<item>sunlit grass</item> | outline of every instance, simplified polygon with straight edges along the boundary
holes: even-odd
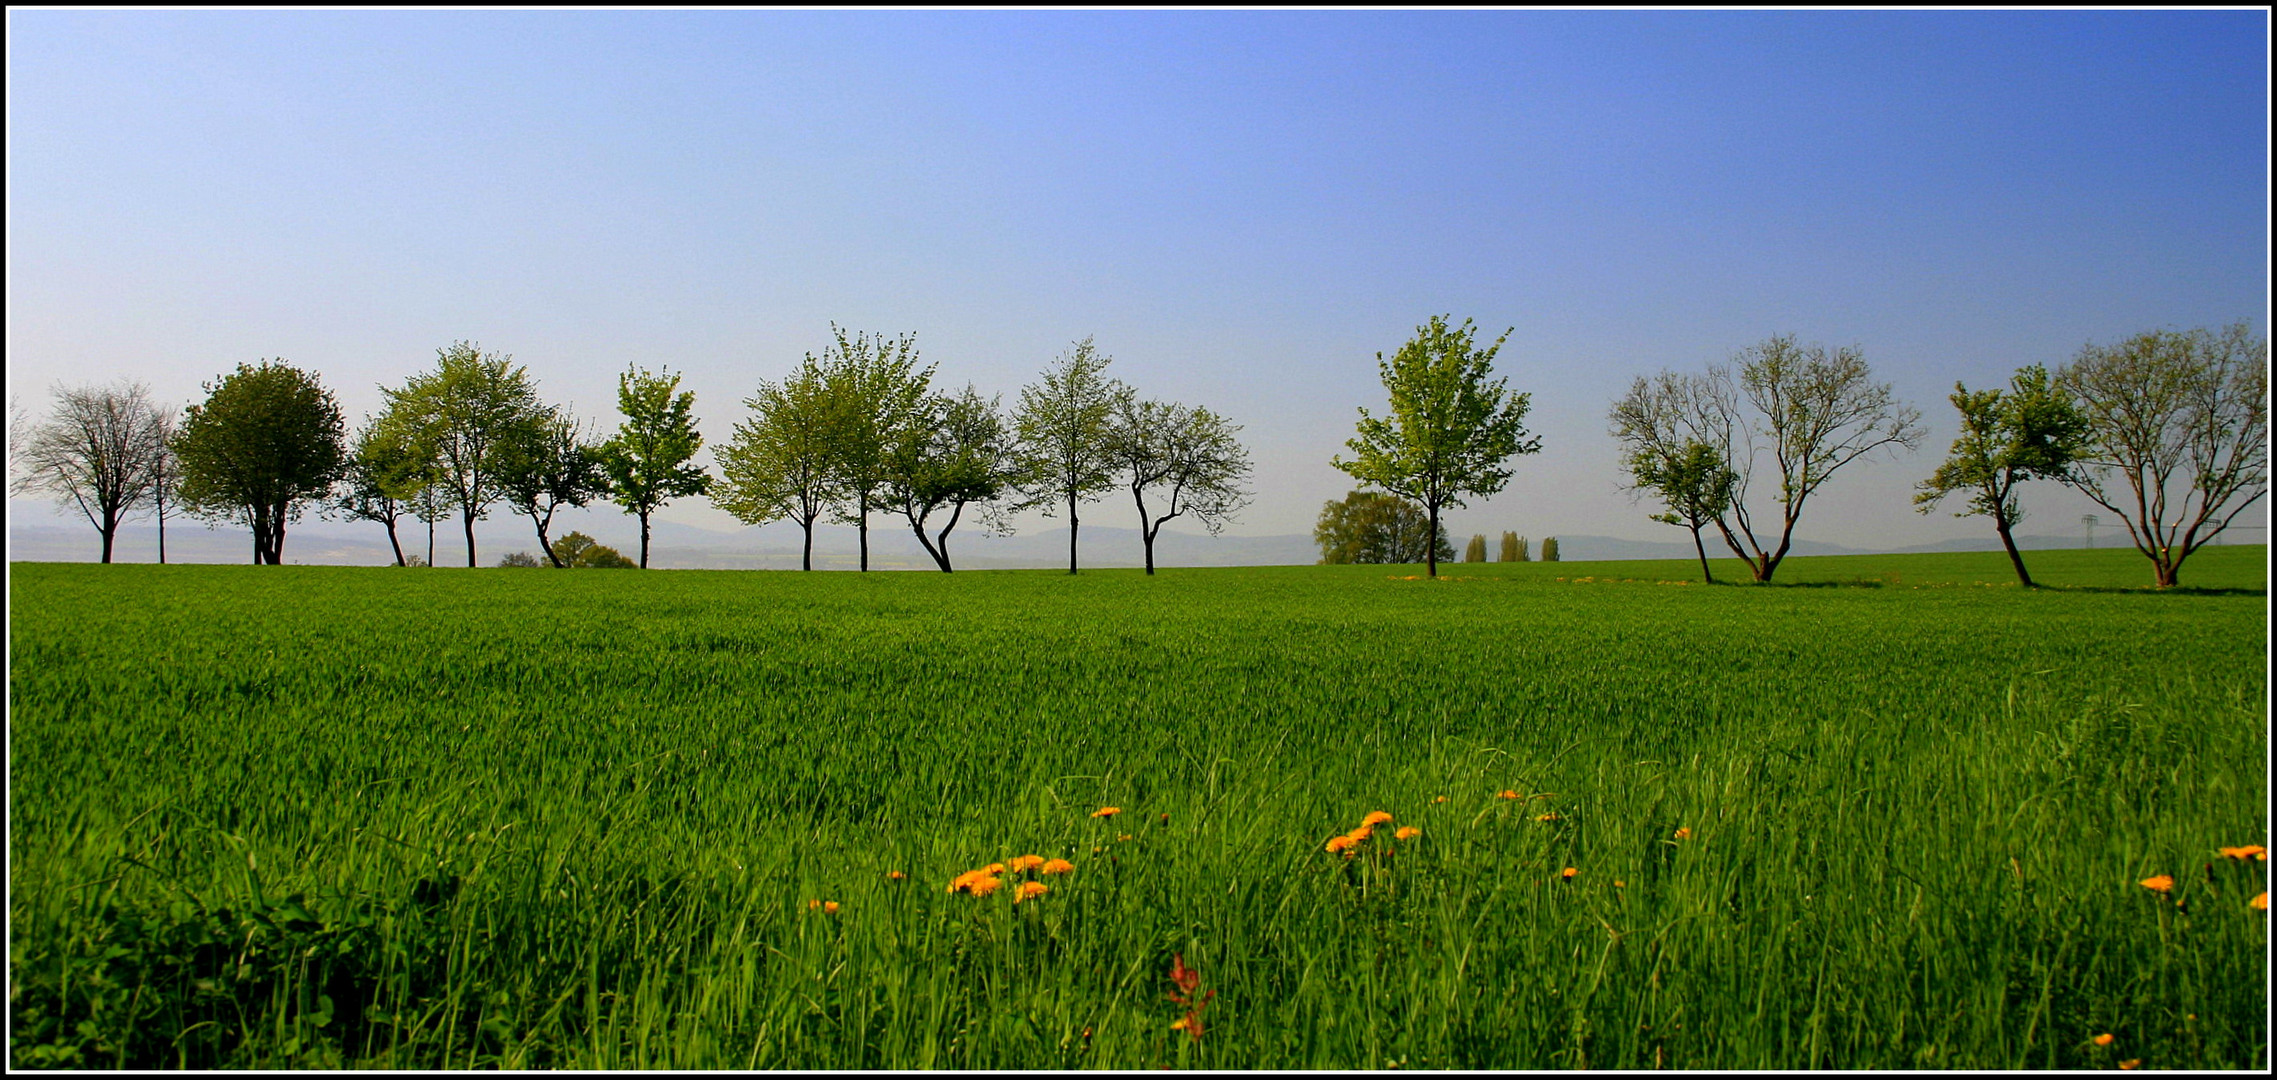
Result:
[[[2266,630],[2262,548],[2203,551],[2176,595],[2136,589],[2146,563],[2131,552],[2030,552],[2043,591],[2003,587],[2001,554],[1789,560],[1778,588],[1676,586],[1696,563],[1452,564],[1447,583],[1384,567],[861,575],[687,571],[649,574],[16,564],[11,595],[11,1065],[674,1067],[2115,1067],[2266,1066],[2266,862],[2219,850],[2266,843]],[[950,889],[960,874],[999,863],[994,890]]]

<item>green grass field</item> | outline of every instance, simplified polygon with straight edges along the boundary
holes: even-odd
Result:
[[[2042,591],[2018,590],[2000,554],[1790,559],[1777,587],[1700,587],[1693,563],[1448,564],[1449,581],[1401,580],[1419,568],[1354,567],[869,574],[14,564],[10,599],[10,1066],[2043,1068],[2268,1066],[2266,862],[2217,855],[2217,847],[2267,843],[2266,549],[2202,551],[2163,595],[2134,551],[2029,552]],[[1070,874],[1013,873],[986,897],[946,891],[958,873],[1031,853],[1072,862]],[[1323,846],[1377,809],[1394,815],[1347,857]],[[1199,979],[1189,993],[1168,977],[1175,956]]]

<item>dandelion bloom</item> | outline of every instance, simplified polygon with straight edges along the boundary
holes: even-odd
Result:
[[[2259,845],[2250,845],[2241,847],[2221,847],[2218,852],[2223,856],[2232,859],[2243,860],[2248,858],[2265,857],[2266,849]]]
[[[2104,1033],[2094,1036],[2093,1041],[2096,1046],[2109,1046],[2114,1040],[2114,1035],[2110,1033]]]
[[[2169,875],[2159,875],[2154,877],[2142,880],[2140,884],[2143,888],[2162,893],[2170,892],[2175,880]]]
[[[1372,825],[1364,824],[1348,834],[1356,843],[1368,840],[1372,835]]]
[[[1549,812],[1539,815],[1535,820],[1540,822],[1544,822],[1560,820],[1560,815],[1554,812]]]
[[[1414,838],[1419,835],[1421,830],[1413,826],[1404,826],[1395,831],[1395,838],[1402,841]]]
[[[1042,856],[1030,854],[1017,856],[1010,860],[1009,867],[1010,871],[1017,874],[1023,872],[1029,868],[1042,865],[1045,861]]]
[[[2265,891],[2256,896],[2249,902],[2249,906],[2254,909],[2259,910],[2266,911],[2268,907],[2268,893]]]
[[[1393,815],[1387,812],[1379,810],[1368,813],[1363,819],[1362,827],[1371,827],[1376,824],[1389,822],[1394,820]]]
[[[906,876],[903,872],[896,870],[888,872],[886,876],[889,880],[896,881],[904,880]]]
[[[1506,800],[1515,800],[1521,797],[1516,791],[1506,789],[1498,793],[1498,798]]]
[[[1615,888],[1625,888],[1625,881],[1617,879],[1612,883]]]
[[[1673,833],[1674,839],[1678,840],[1689,839],[1691,836],[1691,830],[1687,827],[1680,827]]]
[[[2119,1063],[2119,1068],[2123,1070],[2131,1070],[2137,1068],[2141,1063],[2141,1059],[2129,1059]]]
[[[1324,850],[1330,853],[1345,852],[1352,848],[1356,842],[1350,835],[1339,835],[1328,840]]]
[[[1563,869],[1561,873],[1561,878],[1565,880],[1570,880],[1576,876],[1579,871],[1575,868],[1570,866]]]
[[[1001,879],[993,876],[984,876],[970,882],[966,887],[974,897],[986,896],[995,891],[1003,885]]]
[[[1441,795],[1442,796],[1435,797],[1433,801],[1436,804],[1442,804],[1449,801],[1447,796]]]
[[[1120,834],[1117,838],[1118,842],[1127,842],[1133,839],[1130,834]]]
[[[840,908],[839,902],[833,901],[825,901],[822,905],[822,910],[827,914],[836,914]]]
[[[809,910],[819,909],[822,905],[822,901],[818,899],[810,899],[808,906]]]
[[[1119,807],[1108,806],[1101,808],[1089,815],[1094,818],[1104,818],[1111,817],[1121,812]]]
[[[1070,861],[1055,858],[1044,862],[1039,869],[1040,873],[1048,875],[1072,873],[1074,867]]]
[[[1049,886],[1041,882],[1031,882],[1023,882],[1017,889],[1014,899],[1016,903],[1048,893]]]

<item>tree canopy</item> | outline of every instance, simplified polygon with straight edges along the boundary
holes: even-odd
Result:
[[[1420,505],[1381,492],[1354,490],[1344,499],[1326,502],[1316,523],[1314,538],[1322,553],[1321,564],[1408,564],[1452,560],[1455,553],[1443,526],[1434,526]]]
[[[205,384],[206,401],[189,406],[173,442],[180,475],[177,491],[184,508],[203,518],[248,524],[252,531],[255,563],[280,564],[287,522],[298,518],[304,501],[325,497],[340,474],[345,456],[342,415],[336,400],[314,375],[278,359],[239,365],[235,372]]]
[[[672,499],[703,494],[712,479],[702,466],[691,462],[704,442],[692,413],[694,394],[689,391],[676,392],[681,377],[667,373],[652,374],[635,366],[619,376],[619,409],[625,418],[615,434],[598,449],[598,461],[605,474],[604,483],[594,490],[605,490],[617,505],[636,515],[640,524],[640,568],[648,567],[651,514]]]
[[[432,464],[435,481],[461,516],[469,568],[477,565],[473,525],[505,494],[498,475],[497,448],[519,428],[536,423],[547,414],[524,367],[512,365],[510,355],[482,351],[476,343],[461,341],[439,350],[436,370],[411,377],[402,388],[384,389],[389,411],[409,430],[413,443]]]
[[[1926,514],[1947,495],[1962,490],[1970,495],[1965,508],[1954,516],[1989,515],[2022,585],[2028,588],[2033,584],[2011,532],[2024,515],[2015,489],[2030,479],[2066,479],[2085,444],[2086,422],[2066,393],[2054,385],[2044,367],[2034,364],[2013,374],[2009,388],[1972,392],[1957,381],[1950,399],[1960,414],[1961,428],[1947,459],[1922,484],[1913,502]]]

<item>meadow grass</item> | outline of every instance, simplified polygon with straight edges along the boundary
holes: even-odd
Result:
[[[1956,1068],[2267,1067],[2265,864],[2215,850],[2267,841],[2266,550],[2205,550],[2165,594],[2133,551],[2029,552],[2042,591],[2016,589],[2000,554],[1790,559],[1777,586],[1700,587],[1695,563],[1448,564],[1437,582],[1412,567],[842,574],[14,564],[10,596],[10,1066]],[[948,892],[956,874],[1029,852],[1073,863],[1039,898]],[[1169,996],[1174,955],[1198,976],[1199,1035]],[[1375,809],[1394,815],[1347,858],[1323,847]]]

